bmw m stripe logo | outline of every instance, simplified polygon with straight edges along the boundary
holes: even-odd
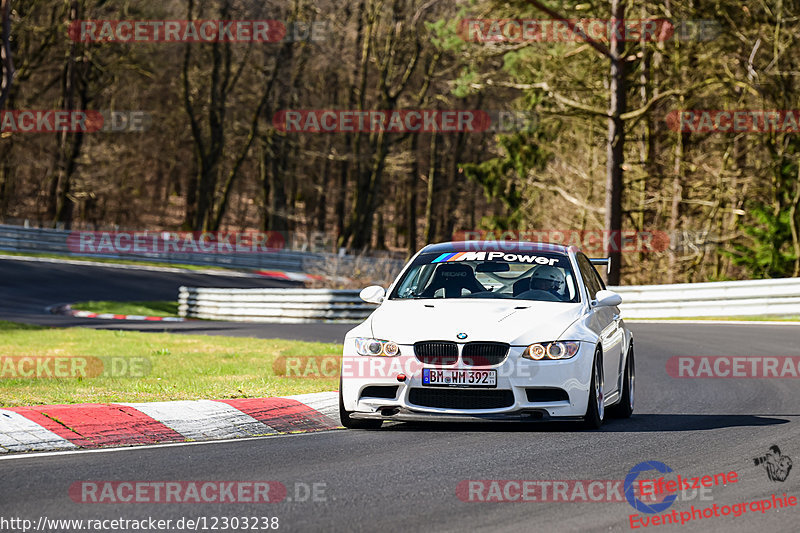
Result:
[[[560,259],[556,257],[548,257],[532,255],[518,254],[507,254],[501,251],[485,252],[486,251],[475,252],[471,251],[469,252],[453,252],[443,253],[431,261],[431,264],[446,262],[475,261],[491,261],[500,260],[510,262],[533,263],[548,265],[560,264]]]
[[[465,339],[469,336],[467,334],[462,332],[463,333],[458,333],[457,336],[458,339]]]

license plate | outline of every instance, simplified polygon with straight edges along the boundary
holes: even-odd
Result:
[[[423,370],[422,381],[423,385],[436,386],[467,387],[496,387],[496,370],[461,370],[445,369],[441,370],[427,368]]]

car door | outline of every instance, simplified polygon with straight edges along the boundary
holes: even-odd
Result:
[[[608,396],[619,389],[619,376],[622,358],[623,340],[623,333],[620,324],[620,312],[618,307],[590,307],[590,327],[599,334],[601,344],[603,351],[604,395]],[[581,253],[578,257],[578,262],[582,277],[591,301],[595,300],[597,292],[606,288],[604,283],[587,257]]]

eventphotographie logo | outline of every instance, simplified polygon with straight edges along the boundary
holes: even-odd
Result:
[[[769,480],[775,482],[783,482],[787,479],[792,468],[792,460],[787,456],[782,454],[780,448],[776,445],[772,445],[765,455],[753,459],[755,467],[763,465],[767,473]]]

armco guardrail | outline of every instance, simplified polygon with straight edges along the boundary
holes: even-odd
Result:
[[[624,297],[621,309],[623,318],[645,318],[783,315],[800,315],[800,278],[688,284],[610,287]],[[375,309],[374,305],[364,303],[358,296],[359,291],[351,290],[304,289],[216,289],[181,287],[179,295],[179,311],[181,317],[258,322],[306,322],[329,321],[354,322],[363,320]]]
[[[623,297],[623,303],[620,307],[623,318],[715,317],[732,316],[787,315],[800,315],[800,277],[780,279],[716,282],[669,285],[650,285],[609,287]]]
[[[254,270],[278,270],[307,273],[312,270],[317,270],[334,260],[338,262],[339,270],[346,270],[357,261],[362,262],[379,261],[369,257],[339,256],[329,253],[319,253],[303,251],[275,250],[257,253],[238,252],[214,253],[189,253],[176,251],[137,253],[76,253],[71,250],[67,240],[71,232],[66,230],[30,228],[0,224],[0,250],[5,250],[24,253],[51,253],[69,256],[88,256],[102,258],[149,261],[156,262]],[[398,270],[403,265],[401,260],[387,259]]]
[[[358,296],[359,291],[349,290],[309,289],[228,289],[179,287],[179,313],[181,317],[252,322],[268,322],[295,323],[329,321],[334,322],[357,322],[366,318],[377,306],[364,303]]]
[[[67,239],[71,232],[64,230],[34,228],[0,225],[0,249],[25,253],[53,253],[74,256],[88,256],[102,258],[133,260],[218,267],[253,269],[271,269],[302,272],[309,261],[318,261],[323,259],[324,255],[304,252],[295,252],[278,250],[267,253],[180,253],[173,251],[166,252],[130,253],[74,253],[68,245]]]

